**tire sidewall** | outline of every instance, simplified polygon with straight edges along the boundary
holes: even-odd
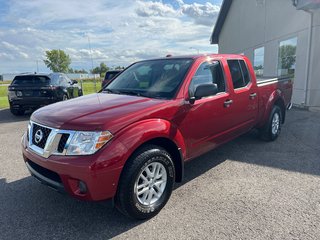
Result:
[[[281,109],[277,106],[274,106],[270,115],[269,124],[269,130],[268,128],[269,135],[271,140],[275,140],[279,136],[281,131],[282,117]],[[272,130],[272,123],[274,116],[277,113],[279,116],[279,126],[278,131],[274,134]]]
[[[64,101],[68,100],[68,95],[66,94],[64,94],[62,98],[62,101]]]
[[[129,194],[127,194],[128,198],[126,202],[130,204],[127,207],[127,211],[130,216],[134,216],[135,218],[144,219],[152,217],[158,213],[162,209],[169,199],[171,195],[174,182],[175,178],[175,172],[174,165],[169,154],[167,152],[160,149],[150,149],[137,156],[134,160],[142,162],[136,168],[130,179],[128,189]],[[167,176],[167,181],[166,186],[160,199],[150,206],[146,206],[140,203],[135,193],[135,183],[137,179],[145,168],[150,164],[155,162],[158,162],[162,164],[166,170]]]

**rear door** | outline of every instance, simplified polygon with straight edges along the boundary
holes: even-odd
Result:
[[[242,59],[228,59],[227,62],[229,69],[229,77],[231,78],[233,87],[233,92],[231,96],[231,100],[230,107],[234,115],[233,119],[230,121],[234,129],[235,127],[235,134],[240,134],[247,131],[255,125],[258,114],[258,101],[257,88],[256,84],[250,76],[246,62]]]
[[[63,76],[65,75],[64,74],[60,74],[59,77],[59,85],[63,90],[64,88],[64,93],[66,90],[68,97],[69,98],[73,98],[73,86],[69,83],[67,78]]]
[[[68,76],[64,75],[64,79],[65,78],[67,83],[69,84],[70,88],[70,92],[72,92],[72,97],[78,97],[79,93],[79,85],[76,83],[72,83],[72,81],[69,77],[68,79]]]

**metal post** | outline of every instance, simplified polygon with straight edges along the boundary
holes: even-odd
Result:
[[[92,68],[92,72],[94,75],[94,91],[96,92],[97,91],[96,86],[96,78],[94,73],[93,72],[93,61],[92,52],[90,38],[88,33],[87,37],[88,35],[88,41],[90,53],[91,61]]]

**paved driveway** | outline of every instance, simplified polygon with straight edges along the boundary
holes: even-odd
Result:
[[[29,175],[24,165],[20,152],[20,138],[27,125],[28,116],[18,118],[11,116],[8,110],[1,110],[0,115],[0,239],[106,239],[110,238],[129,239],[320,239],[320,113],[293,110],[288,113],[287,120],[280,137],[276,142],[266,143],[258,140],[255,130],[187,164],[185,181],[177,186],[165,208],[153,219],[142,222],[129,220],[110,207],[109,202],[92,203],[79,201],[57,193],[40,184]]]

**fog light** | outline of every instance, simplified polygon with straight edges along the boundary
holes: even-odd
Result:
[[[85,194],[87,191],[87,186],[86,185],[83,181],[79,181],[78,186],[79,190],[81,194]]]

